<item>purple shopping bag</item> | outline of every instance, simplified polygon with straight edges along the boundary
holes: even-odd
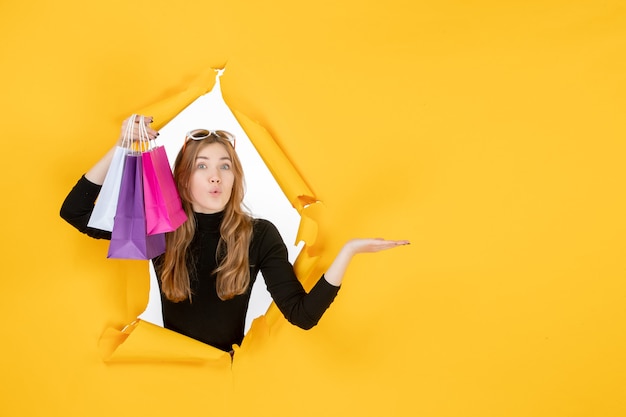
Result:
[[[166,152],[162,145],[142,154],[142,166],[144,191],[144,198],[146,218],[147,234],[149,235],[174,231],[187,220],[187,216],[184,211],[173,177]]]
[[[142,170],[142,156],[129,154],[126,158],[123,171],[117,207],[108,254],[108,258],[129,259],[151,259],[165,252],[165,234],[158,234],[149,236],[146,232],[146,223],[144,205]]]

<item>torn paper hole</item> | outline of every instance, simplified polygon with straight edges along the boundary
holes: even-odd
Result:
[[[236,150],[243,166],[246,183],[246,192],[244,203],[249,209],[253,216],[268,219],[277,226],[288,247],[290,261],[294,262],[302,246],[291,246],[290,243],[295,242],[300,221],[300,217],[277,183],[272,174],[230,109],[224,101],[221,90],[220,79],[222,71],[216,71],[215,85],[210,92],[201,96],[188,106],[166,125],[160,129],[159,143],[165,147],[169,159],[172,164],[184,141],[185,133],[194,128],[222,129],[232,133],[237,137]],[[265,313],[272,301],[260,273],[252,289],[252,295],[246,321],[246,333],[255,318]],[[140,317],[145,320],[162,326],[160,298],[157,281],[152,266],[150,266],[151,282],[148,307]]]

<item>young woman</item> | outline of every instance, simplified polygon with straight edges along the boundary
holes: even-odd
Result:
[[[286,247],[274,225],[266,220],[252,218],[241,209],[244,195],[243,170],[234,148],[234,138],[226,131],[210,131],[199,129],[188,133],[184,144],[175,161],[174,177],[188,220],[176,230],[166,235],[166,252],[152,260],[154,265],[161,292],[164,327],[193,338],[225,351],[231,351],[233,344],[240,344],[243,340],[245,319],[252,287],[257,275],[261,271],[273,300],[288,321],[304,329],[314,327],[335,298],[351,258],[358,253],[373,252],[408,244],[408,241],[392,241],[381,239],[352,239],[345,244],[327,271],[308,293],[304,290],[288,260]],[[61,209],[61,217],[80,231],[94,238],[110,239],[112,233],[88,227],[87,224],[114,153],[114,147],[80,179],[66,198]],[[154,139],[159,133],[149,127],[153,119],[147,116],[145,123],[150,138]],[[133,139],[138,139],[138,117],[132,127]],[[129,122],[128,118],[123,125],[118,145]]]

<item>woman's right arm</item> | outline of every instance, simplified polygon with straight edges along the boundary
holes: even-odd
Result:
[[[86,176],[82,176],[66,197],[62,205],[60,212],[60,216],[71,225],[81,232],[98,239],[111,239],[111,232],[88,227],[88,223],[97,198],[101,188],[101,184],[96,184],[88,180]]]
[[[94,208],[95,203],[107,173],[117,146],[121,144],[124,132],[129,119],[125,119],[116,145],[112,148],[82,176],[67,196],[62,205],[60,212],[61,217],[81,232],[95,238],[104,239],[111,239],[111,232],[88,227],[89,219]],[[154,139],[159,133],[147,126],[152,122],[152,117],[145,117],[145,123],[150,139]],[[138,140],[138,128],[139,118],[136,118],[135,125],[132,130],[132,140]]]

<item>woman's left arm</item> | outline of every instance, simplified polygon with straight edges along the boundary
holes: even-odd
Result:
[[[251,246],[251,261],[262,273],[269,291],[278,308],[289,322],[304,329],[309,329],[316,325],[335,298],[339,290],[340,283],[352,257],[358,253],[374,252],[409,243],[406,241],[389,241],[381,239],[354,239],[346,243],[328,270],[329,277],[322,276],[307,294],[294,272],[293,267],[288,259],[287,249],[276,227],[271,223],[265,220],[256,220],[255,225],[255,233]]]
[[[324,277],[329,284],[336,286],[340,286],[346,271],[350,262],[355,255],[361,253],[371,253],[393,248],[411,243],[406,240],[401,240],[397,241],[393,240],[377,239],[352,239],[344,245],[325,274]]]

